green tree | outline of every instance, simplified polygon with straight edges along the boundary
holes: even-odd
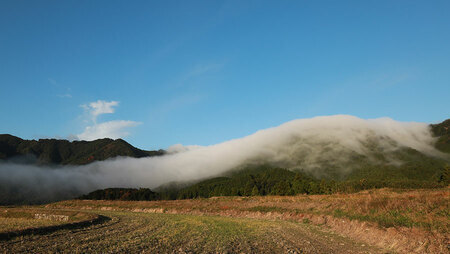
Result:
[[[256,185],[255,185],[252,190],[251,195],[254,196],[259,196],[259,191]]]

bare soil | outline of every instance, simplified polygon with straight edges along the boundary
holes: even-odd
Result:
[[[112,219],[102,224],[74,230],[62,230],[45,235],[24,236],[7,241],[0,241],[0,251],[6,253],[38,253],[47,252],[70,253],[167,253],[386,253],[386,251],[376,247],[366,245],[336,234],[323,230],[316,226],[302,223],[279,220],[272,220],[189,215],[142,213],[127,212],[95,211],[95,212]]]

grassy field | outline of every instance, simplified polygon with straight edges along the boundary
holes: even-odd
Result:
[[[0,233],[11,232],[17,232],[22,230],[46,227],[67,224],[71,224],[93,219],[97,217],[95,214],[79,212],[77,211],[69,211],[48,209],[36,208],[33,207],[29,208],[0,208]]]
[[[206,214],[216,215],[245,216],[270,214],[276,217],[296,217],[296,215],[330,215],[335,217],[361,221],[373,222],[384,228],[393,227],[399,227],[420,228],[427,231],[449,232],[450,226],[450,188],[443,189],[407,190],[402,191],[385,189],[372,190],[351,194],[315,195],[285,196],[243,197],[217,197],[206,199],[198,199],[167,201],[154,201],[150,202],[140,201],[109,201],[75,200],[65,201],[47,205],[48,208],[102,209],[140,211],[144,212]]]
[[[52,211],[56,214],[63,212],[75,214],[81,213],[102,215],[109,219],[103,223],[76,229],[63,229],[48,234],[20,236],[6,241],[0,241],[0,252],[104,252],[193,253],[399,253],[448,253],[449,205],[449,188],[433,190],[414,190],[394,191],[385,189],[368,191],[352,194],[317,195],[305,196],[227,197],[217,197],[205,199],[166,201],[110,201],[70,200],[32,208]]]
[[[165,253],[305,253],[383,253],[380,248],[370,247],[345,237],[323,230],[316,226],[305,223],[300,223],[289,221],[223,217],[219,216],[208,216],[168,214],[143,213],[108,211],[92,211],[111,218],[111,220],[103,224],[77,230],[63,230],[45,235],[27,236],[8,241],[0,242],[0,250],[6,252],[79,252],[116,253],[130,252]]]
[[[6,218],[0,217],[0,232],[6,232],[10,231],[21,230],[29,228],[33,228],[47,226],[58,225],[64,223],[60,221],[42,220],[23,218]]]

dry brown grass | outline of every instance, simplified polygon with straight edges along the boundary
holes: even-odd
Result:
[[[55,210],[34,208],[0,208],[0,233],[11,232],[16,232],[21,230],[51,226],[60,225],[70,223],[74,223],[92,219],[97,215],[80,212],[72,211]]]
[[[40,235],[29,235],[5,241],[0,241],[0,253],[163,253],[324,253],[346,253],[351,254],[362,253],[386,253],[385,249],[367,245],[322,229],[317,226],[290,221],[242,218],[234,218],[219,216],[202,216],[178,214],[148,213],[141,213],[126,211],[91,211],[112,219],[103,223],[80,229],[64,229],[52,233]]]
[[[61,222],[56,221],[44,220],[39,220],[23,218],[4,218],[0,217],[0,232],[6,232],[18,230],[23,230],[23,229],[40,227],[47,226],[57,225],[61,223]]]
[[[437,190],[414,190],[398,192],[387,189],[372,190],[351,194],[315,195],[285,196],[243,197],[217,197],[206,199],[198,199],[167,201],[109,201],[75,200],[64,201],[47,205],[46,208],[75,208],[109,210],[131,210],[145,212],[166,213],[201,213],[222,214],[230,211],[246,213],[246,212],[303,214],[328,215],[378,223],[382,227],[402,226],[409,227],[417,227],[427,230],[436,230],[442,232],[448,232],[450,227],[450,204],[450,188]]]
[[[424,253],[443,253],[448,252],[448,234],[450,225],[449,214],[450,187],[445,189],[396,191],[387,189],[372,190],[351,194],[318,195],[247,197],[219,197],[204,199],[165,201],[105,201],[77,200],[65,201],[48,205],[47,208],[66,208],[159,213],[208,215],[216,215],[234,217],[261,218],[292,220],[303,222],[310,222],[327,227],[337,232],[367,243],[405,253],[411,252]]]

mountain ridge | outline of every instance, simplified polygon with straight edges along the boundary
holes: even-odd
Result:
[[[450,119],[448,119],[438,124],[431,124],[430,127],[432,132],[434,136],[438,138],[438,139],[435,145],[437,149],[443,152],[450,153]]]
[[[0,180],[0,204],[16,204],[41,203],[83,196],[87,199],[155,200],[160,199],[176,199],[223,196],[322,194],[341,192],[352,192],[368,189],[388,187],[393,188],[441,188],[449,185],[450,173],[450,119],[433,125],[420,124],[408,129],[390,120],[377,120],[374,127],[363,129],[372,123],[346,116],[307,120],[300,124],[294,121],[279,128],[260,132],[237,141],[226,142],[213,147],[203,147],[178,153],[172,153],[154,160],[135,160],[129,159],[165,154],[165,151],[145,151],[134,147],[123,140],[101,139],[93,141],[73,141],[50,139],[26,140],[10,135],[0,135],[0,166],[3,176]],[[197,179],[181,178],[177,180],[153,180],[173,171],[189,177],[187,173],[195,171]],[[326,128],[303,137],[302,124],[313,124],[311,128],[315,127],[318,120],[323,124],[331,124]],[[352,139],[359,145],[345,146],[347,139],[335,140],[334,136]],[[106,160],[117,156],[127,156],[122,159],[86,165],[94,161]],[[227,170],[216,170],[232,159],[241,162],[227,165]],[[29,155],[35,159],[26,166],[19,163]],[[352,131],[357,124],[367,135]],[[355,121],[356,124],[342,124],[342,120]],[[309,156],[313,156],[313,165],[308,164]],[[391,136],[392,129],[386,129],[392,125],[396,128]],[[363,141],[353,138],[357,133]],[[315,148],[316,152],[312,153],[306,148]],[[317,135],[326,139],[316,141]],[[42,184],[45,180],[45,189],[36,183]],[[85,165],[80,168],[72,165]],[[256,149],[253,153],[247,149]],[[129,185],[130,179],[135,180]],[[371,132],[380,129],[378,133]]]
[[[339,192],[348,193],[369,189],[389,187],[394,189],[425,188],[442,188],[448,186],[450,182],[450,160],[428,155],[411,148],[402,148],[389,154],[394,158],[402,161],[402,165],[395,165],[383,159],[384,163],[374,164],[362,157],[355,156],[350,163],[358,166],[342,177],[335,175],[328,177],[317,177],[310,173],[297,170],[289,170],[271,165],[256,165],[244,167],[238,170],[189,184],[177,183],[169,183],[152,190],[156,192],[147,200],[160,200],[206,198],[217,196],[252,196],[275,195],[320,194],[327,194]],[[142,200],[135,197],[137,193],[151,192],[147,188],[135,189],[110,188],[105,190],[99,190],[83,195],[79,199],[97,199]],[[437,138],[435,146],[439,151],[449,154],[448,146],[450,145],[450,119],[438,124],[433,124],[429,126],[433,136]],[[328,167],[328,171],[333,169]]]
[[[100,161],[119,156],[138,158],[163,155],[166,153],[163,149],[148,151],[140,149],[133,146],[122,139],[115,140],[108,138],[99,139],[91,141],[71,141],[63,139],[48,139],[28,140],[9,134],[0,134],[0,160],[9,160],[19,156],[19,161],[33,162],[38,164],[83,165],[96,161]],[[437,138],[435,147],[442,152],[450,153],[450,118],[440,123],[429,125],[431,133]]]
[[[84,165],[96,161],[100,161],[120,156],[138,158],[163,155],[166,152],[163,150],[149,151],[139,149],[133,146],[122,139],[118,139],[114,140],[109,138],[99,139],[92,141],[70,141],[62,139],[49,139],[27,140],[8,134],[0,134],[0,159],[5,160],[12,160],[17,162],[33,163],[43,165]]]

